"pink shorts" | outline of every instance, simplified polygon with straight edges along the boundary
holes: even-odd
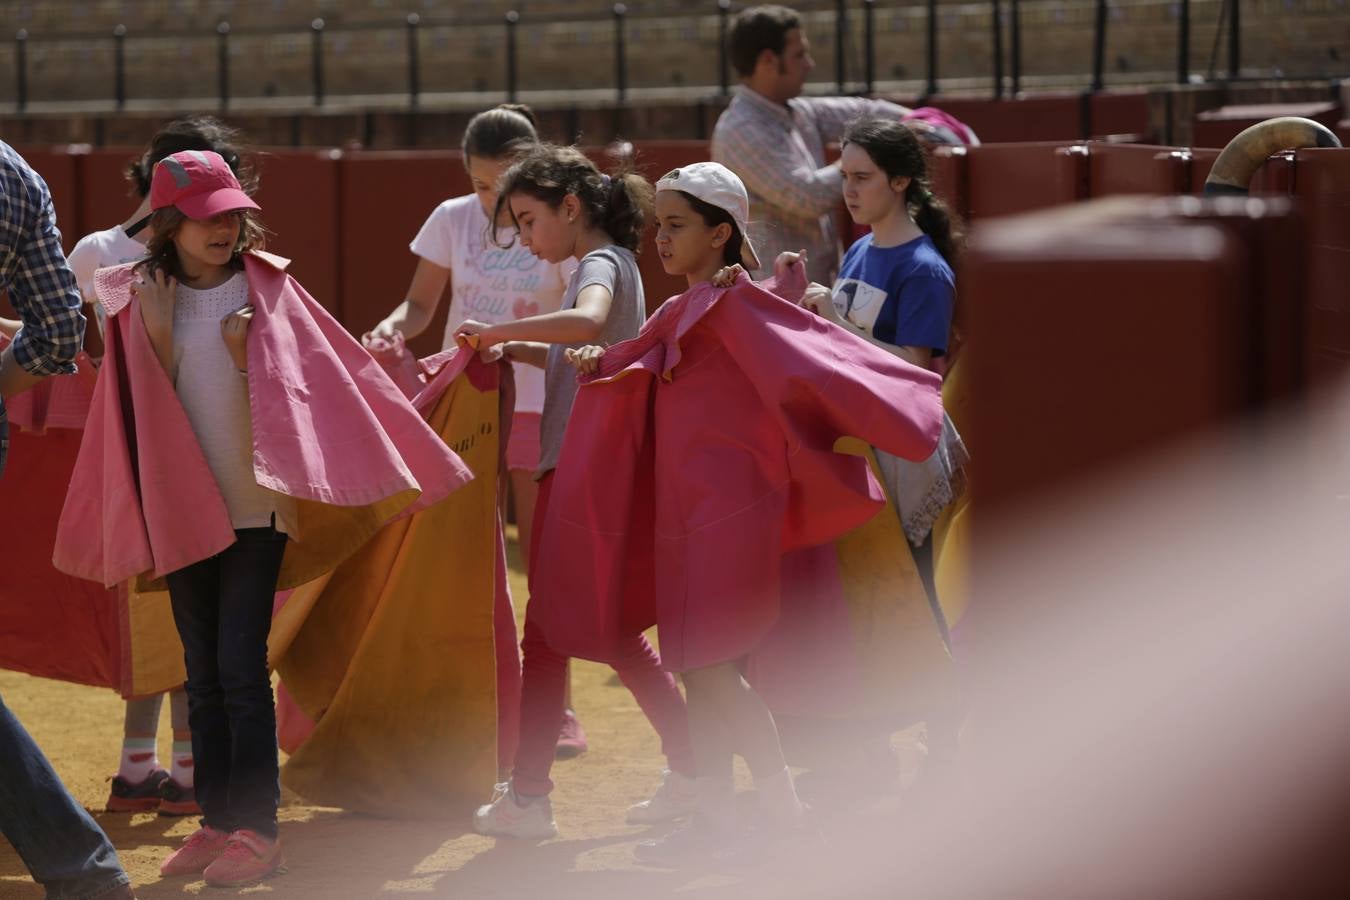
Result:
[[[513,416],[506,452],[506,463],[508,470],[525,470],[533,473],[537,467],[540,459],[541,414],[516,411]]]

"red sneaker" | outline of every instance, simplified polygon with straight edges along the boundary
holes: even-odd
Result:
[[[160,798],[159,815],[168,817],[200,815],[202,811],[196,801],[194,788],[190,786],[185,787],[170,776],[165,778],[160,786],[159,792]]]
[[[154,769],[140,783],[132,784],[120,775],[113,776],[110,794],[106,804],[106,810],[110,812],[137,812],[155,810],[161,806],[161,784],[170,777],[168,772],[162,769]]]
[[[227,833],[204,826],[184,840],[183,845],[161,865],[160,873],[162,877],[201,873],[224,852],[229,837]]]
[[[279,840],[267,838],[249,829],[240,829],[230,834],[223,853],[205,869],[203,874],[207,885],[213,887],[234,887],[257,882],[271,875],[284,871],[284,861]]]
[[[561,731],[555,750],[555,757],[561,759],[573,758],[583,754],[589,749],[585,733],[573,710],[569,709],[564,712]]]

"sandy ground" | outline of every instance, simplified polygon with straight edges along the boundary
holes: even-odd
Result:
[[[289,873],[238,893],[294,898],[364,898],[403,895],[476,898],[641,897],[739,898],[746,896],[747,879],[763,879],[763,873],[674,872],[643,867],[632,858],[635,842],[669,829],[625,826],[625,807],[644,798],[659,784],[663,762],[655,735],[632,698],[607,667],[577,661],[573,671],[574,700],[592,749],[580,758],[556,763],[554,805],[560,836],[542,843],[489,839],[471,832],[468,809],[448,811],[443,821],[382,820],[310,805],[301,797],[284,790],[280,817]],[[195,826],[195,821],[102,812],[120,749],[123,703],[110,691],[0,671],[0,694],[42,747],[66,786],[109,834],[142,899],[202,894],[221,896],[236,892],[208,890],[202,881],[160,880],[158,865]],[[9,845],[0,840],[0,898],[39,898],[43,895]],[[527,593],[513,541],[512,588],[520,616]],[[912,735],[897,735],[903,768],[911,772],[919,754]],[[161,760],[169,759],[167,702],[161,729]]]

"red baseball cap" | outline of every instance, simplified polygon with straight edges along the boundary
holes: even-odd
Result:
[[[209,219],[222,213],[243,209],[261,209],[242,189],[236,177],[222,157],[213,151],[185,150],[171,155],[156,163],[153,170],[150,197],[152,211],[174,206],[191,219]]]

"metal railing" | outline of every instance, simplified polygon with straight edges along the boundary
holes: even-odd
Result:
[[[500,30],[505,67],[505,94],[515,101],[522,87],[517,31],[522,25],[597,22],[612,18],[613,98],[622,105],[629,96],[628,22],[635,18],[676,20],[717,16],[718,41],[718,91],[725,96],[732,82],[726,39],[732,15],[743,5],[726,0],[708,0],[707,12],[634,12],[622,2],[565,17],[531,19],[514,9],[501,17],[425,17],[410,13],[400,21],[346,25],[332,28],[320,17],[310,22],[310,99],[315,107],[323,106],[328,95],[325,79],[328,33],[405,29],[406,101],[415,109],[425,88],[421,48],[422,34],[428,27]],[[876,84],[877,0],[815,0],[796,5],[801,12],[833,13],[835,80],[840,93],[849,89],[848,60],[861,58],[861,90],[871,92]],[[110,34],[40,36],[28,30],[19,30],[14,39],[16,106],[20,113],[29,107],[31,87],[29,46],[36,40],[101,42],[112,40],[112,99],[117,109],[124,109],[127,102],[126,42],[132,35],[127,24],[118,24]],[[990,4],[992,97],[1018,94],[1022,85],[1021,3],[1017,0],[993,0]],[[299,35],[298,28],[236,29],[224,20],[216,26],[216,99],[221,110],[237,100],[231,89],[230,42],[243,37]],[[940,91],[939,36],[943,5],[934,0],[923,0],[925,64],[924,97],[935,95]],[[1104,85],[1108,23],[1108,0],[1097,0],[1092,35],[1090,90],[1101,90]],[[1176,81],[1183,84],[1191,80],[1190,44],[1191,0],[1176,0]],[[1219,28],[1227,27],[1228,77],[1235,80],[1240,72],[1241,28],[1239,0],[1223,0]],[[862,53],[852,52],[850,21],[853,11],[862,13]],[[201,39],[200,32],[170,33],[158,28],[144,37]],[[1009,47],[1005,54],[1005,30]]]

